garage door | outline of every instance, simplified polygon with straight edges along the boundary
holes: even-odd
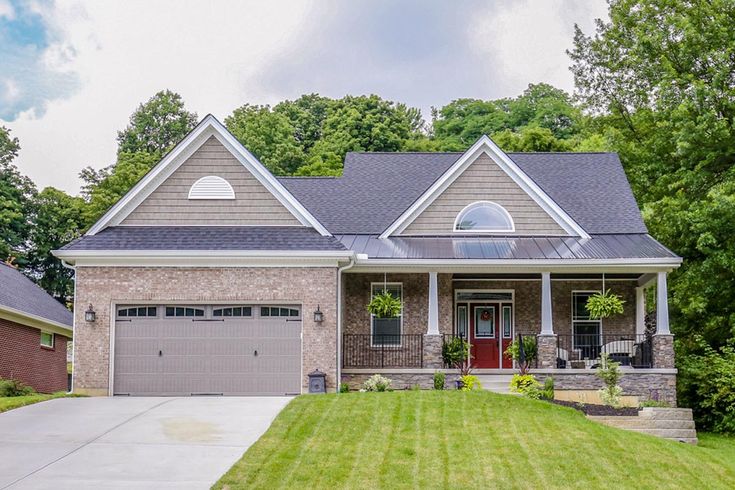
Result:
[[[293,305],[240,305],[127,305],[117,307],[115,326],[113,393],[123,395],[280,395],[301,393],[301,324],[300,307]]]

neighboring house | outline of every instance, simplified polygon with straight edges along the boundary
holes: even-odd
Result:
[[[348,153],[342,178],[275,178],[211,115],[202,122],[82,237],[54,253],[76,267],[76,313],[74,391],[92,394],[280,394],[305,392],[309,372],[318,369],[326,373],[328,389],[335,390],[340,379],[356,385],[372,373],[383,372],[400,385],[429,382],[435,370],[442,367],[441,346],[447,336],[462,335],[471,340],[476,374],[510,373],[514,365],[501,353],[518,334],[539,336],[538,375],[553,375],[558,389],[590,389],[600,386],[592,368],[603,351],[626,364],[622,385],[628,394],[660,397],[675,403],[673,348],[668,322],[666,276],[682,261],[648,234],[617,155],[606,153],[504,153],[485,136],[464,153]],[[589,294],[602,289],[603,273],[606,286],[626,299],[624,315],[601,321],[591,320],[583,307]],[[372,295],[386,287],[404,301],[402,315],[392,319],[374,319],[365,309]],[[645,288],[657,284],[657,333],[645,335]],[[90,303],[97,314],[94,323],[84,320],[84,311]]]
[[[48,393],[68,390],[67,366],[67,343],[72,337],[73,314],[66,308],[20,272],[10,265],[0,262],[0,378],[19,380],[40,392]]]

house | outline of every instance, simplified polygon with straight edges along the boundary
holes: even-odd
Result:
[[[310,372],[317,369],[327,374],[327,388],[334,391],[339,380],[356,385],[375,372],[384,373],[398,384],[429,383],[434,371],[442,368],[441,343],[460,334],[471,341],[475,373],[496,374],[513,372],[513,363],[501,353],[518,334],[538,337],[538,376],[554,375],[557,389],[584,390],[599,386],[593,368],[605,351],[625,364],[622,385],[627,394],[675,401],[675,373],[667,303],[666,275],[682,261],[648,234],[617,155],[608,153],[505,153],[484,136],[464,153],[348,153],[343,177],[275,177],[212,116],[208,116],[82,237],[53,253],[76,267],[76,311],[74,391],[90,394],[285,394],[305,392]],[[590,319],[584,308],[588,296],[604,287],[625,299],[625,314],[600,321]],[[373,318],[365,308],[372,296],[386,288],[402,300],[402,314],[390,319]],[[644,331],[646,289],[656,288],[656,334]],[[95,321],[84,321],[87,304],[95,311]]]
[[[0,262],[0,378],[18,380],[32,387],[39,392],[48,393],[68,390],[67,363],[67,343],[72,337],[72,324],[73,316],[70,311],[11,265]]]

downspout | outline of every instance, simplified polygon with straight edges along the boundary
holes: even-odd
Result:
[[[341,365],[342,349],[341,350],[342,327],[342,272],[351,268],[355,265],[355,257],[354,255],[350,257],[350,262],[345,266],[338,268],[337,273],[337,333],[336,364],[337,368],[336,373],[337,378],[336,383],[336,392],[340,394],[341,376]]]
[[[76,315],[73,311],[72,338],[72,364],[71,387],[70,393],[74,393],[74,385],[75,377],[74,373],[76,366],[75,362],[76,350],[75,340],[76,340],[76,330],[75,326],[76,322]],[[70,265],[64,260],[60,258],[61,265],[66,268],[72,270],[74,274],[73,278],[74,286],[73,303],[75,309],[76,307],[76,270],[75,266]]]

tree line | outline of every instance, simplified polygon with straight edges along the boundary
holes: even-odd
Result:
[[[350,151],[463,151],[484,133],[489,135],[506,151],[617,151],[652,235],[686,260],[670,279],[672,329],[677,336],[680,399],[683,403],[708,409],[698,414],[700,423],[721,430],[735,430],[735,118],[735,2],[725,0],[608,0],[610,22],[598,21],[593,34],[576,28],[573,47],[569,52],[575,83],[574,96],[544,83],[533,84],[517,97],[493,100],[459,99],[431,112],[429,122],[414,108],[373,95],[331,99],[314,93],[271,106],[246,104],[234,110],[224,121],[229,130],[276,175],[340,175],[344,155]],[[14,257],[19,267],[59,300],[68,302],[72,292],[71,275],[49,252],[77,236],[93,223],[197,123],[197,115],[187,111],[180,95],[164,90],[139,106],[131,116],[129,125],[118,133],[117,161],[99,170],[87,166],[80,174],[83,184],[79,197],[49,187],[40,191],[12,165],[20,144],[5,127],[0,133],[0,257]]]

